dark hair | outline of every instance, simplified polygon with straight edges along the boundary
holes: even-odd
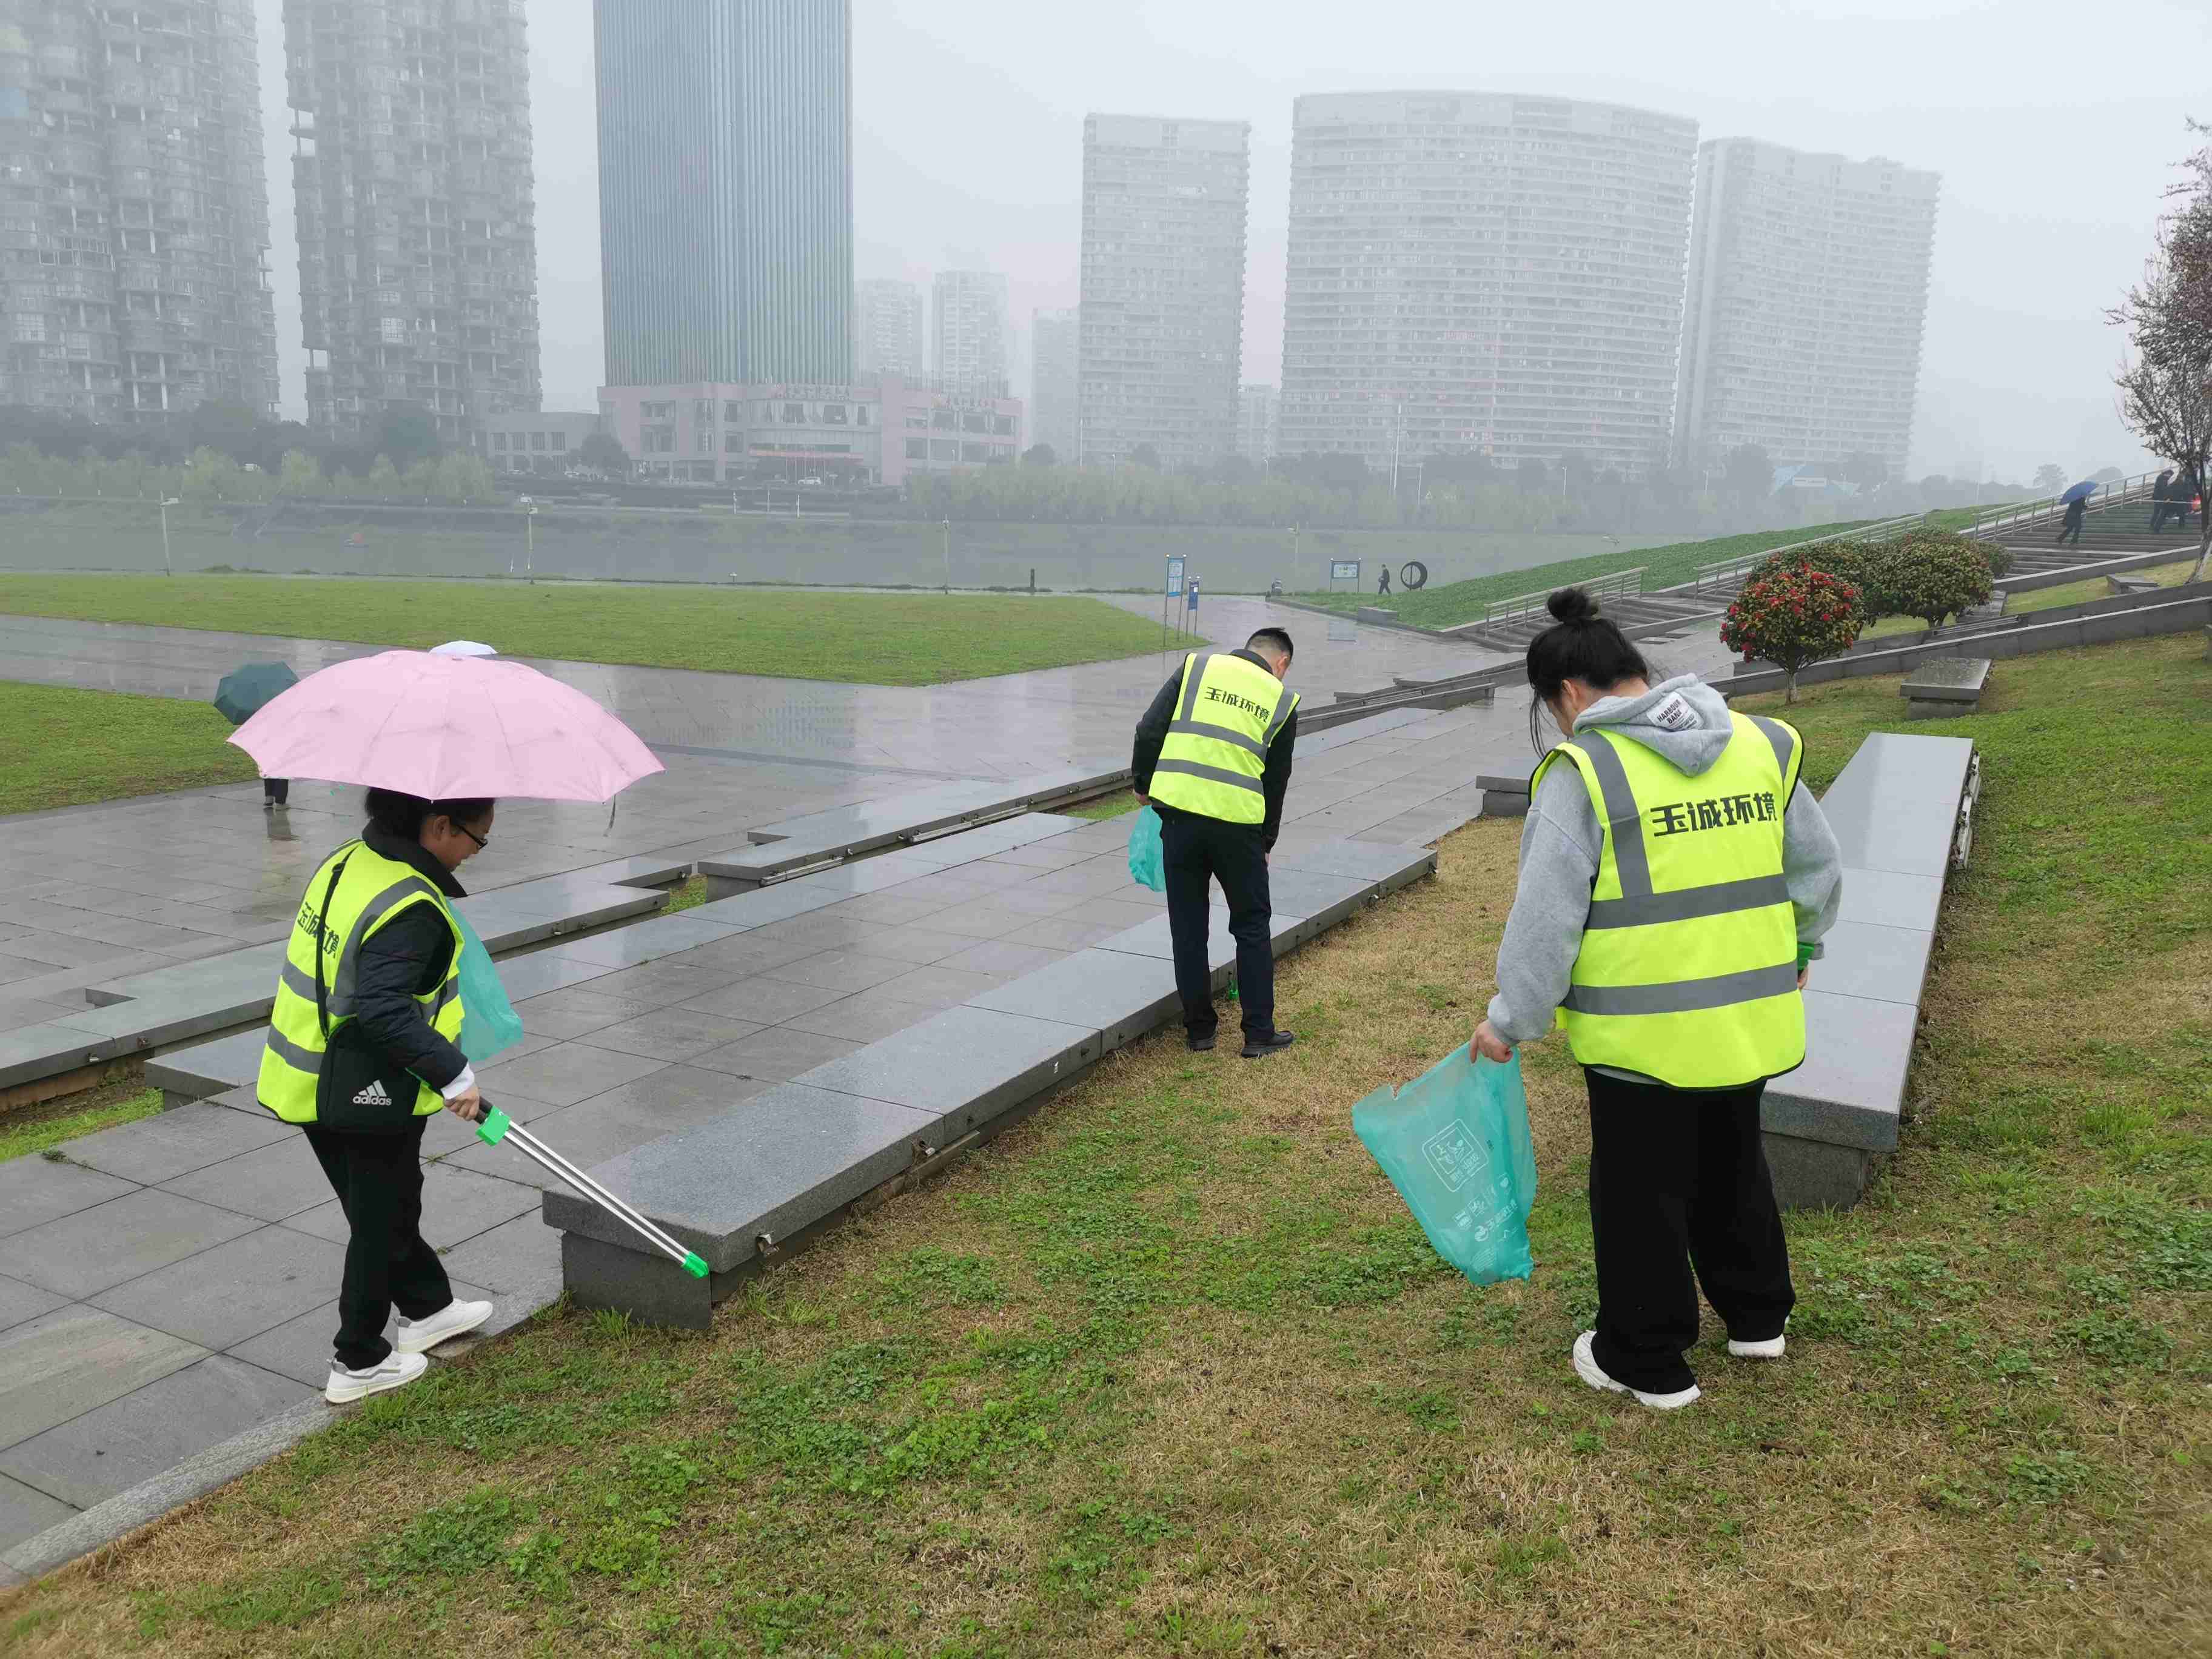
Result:
[[[1607,690],[1626,678],[1650,679],[1651,671],[1645,659],[1613,622],[1600,615],[1595,600],[1583,589],[1571,586],[1552,593],[1546,605],[1555,623],[1529,641],[1526,653],[1527,678],[1534,693],[1529,716],[1532,746],[1541,748],[1537,725],[1545,707],[1556,699],[1567,679],[1579,679],[1598,691]]]
[[[422,824],[432,816],[443,816],[457,826],[478,823],[494,810],[495,800],[489,798],[457,798],[433,801],[399,792],[373,787],[367,792],[366,806],[370,826],[398,839],[411,842],[418,840]]]
[[[1271,626],[1255,631],[1248,640],[1246,649],[1267,649],[1281,656],[1287,661],[1294,657],[1294,647],[1290,635],[1283,629]]]

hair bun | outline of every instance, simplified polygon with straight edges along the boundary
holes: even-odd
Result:
[[[1579,587],[1569,587],[1552,593],[1546,605],[1549,613],[1559,623],[1570,624],[1589,623],[1598,617],[1598,606],[1588,592]]]

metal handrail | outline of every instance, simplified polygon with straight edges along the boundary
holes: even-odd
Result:
[[[1544,612],[1551,593],[1558,590],[1548,588],[1492,602],[1486,609],[1482,625],[1487,626],[1501,622],[1520,619]],[[1645,567],[1638,567],[1577,584],[1595,599],[1621,598],[1642,592]]]
[[[2051,495],[2030,503],[1991,509],[1977,516],[1966,532],[1972,536],[1984,536],[2006,527],[2026,525],[2062,509],[2064,504],[2060,495]],[[2157,474],[2147,472],[2100,485],[2087,499],[2090,511],[2124,503],[2140,493],[2147,495]]]

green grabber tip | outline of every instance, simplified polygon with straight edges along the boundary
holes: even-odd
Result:
[[[496,1145],[506,1134],[512,1124],[512,1119],[501,1109],[493,1106],[488,1109],[485,1115],[477,1127],[477,1133],[479,1139],[488,1145]]]
[[[683,1265],[685,1271],[696,1278],[706,1279],[709,1273],[708,1264],[700,1256],[695,1253],[687,1252]]]

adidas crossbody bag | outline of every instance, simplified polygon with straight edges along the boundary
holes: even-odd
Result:
[[[317,1081],[317,1127],[349,1133],[396,1134],[410,1127],[419,1086],[414,1075],[394,1063],[355,1018],[343,1021],[333,1032],[327,1008],[327,994],[323,969],[325,951],[315,950],[317,1014],[325,1047]],[[331,898],[350,856],[336,868],[325,890],[317,939],[323,939]]]

